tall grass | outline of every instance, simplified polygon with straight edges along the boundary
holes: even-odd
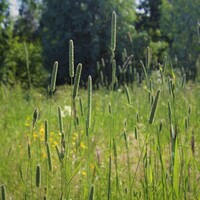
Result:
[[[7,199],[14,195],[17,199],[26,198],[52,197],[57,198],[77,198],[136,199],[140,198],[159,199],[170,199],[194,198],[198,197],[199,181],[197,177],[199,173],[198,163],[199,165],[198,152],[199,138],[197,134],[199,128],[198,121],[198,113],[195,109],[199,106],[198,97],[198,88],[186,84],[183,90],[182,85],[182,78],[178,79],[176,89],[175,102],[168,91],[168,82],[164,83],[163,90],[159,92],[159,86],[151,76],[153,87],[151,92],[154,97],[153,103],[149,105],[149,91],[145,81],[139,88],[136,83],[129,87],[129,95],[131,99],[131,106],[127,102],[127,93],[123,90],[109,92],[103,89],[91,92],[92,85],[89,78],[88,92],[81,89],[78,93],[81,97],[81,106],[77,106],[77,112],[79,116],[79,125],[71,129],[71,136],[68,140],[70,121],[71,116],[62,116],[61,108],[62,102],[70,102],[70,88],[66,99],[62,92],[56,95],[56,102],[49,101],[44,98],[38,105],[38,99],[34,100],[32,108],[27,103],[20,103],[20,106],[25,108],[21,112],[22,120],[17,127],[14,122],[18,119],[14,110],[9,107],[0,107],[8,110],[0,124],[2,128],[11,115],[13,117],[5,129],[6,137],[1,137],[1,146],[5,155],[1,154],[1,184],[7,185]],[[49,112],[49,103],[52,107],[51,126],[47,125],[46,117]],[[30,116],[29,127],[25,127],[26,116]],[[1,97],[2,105],[9,105],[13,101],[7,102]],[[91,185],[95,186],[95,192],[92,197]],[[37,104],[40,109],[36,108],[32,116],[32,111]],[[20,96],[18,101],[26,102]],[[9,134],[12,129],[16,134]],[[13,149],[18,149],[18,156]],[[18,170],[13,174],[16,165]],[[61,87],[56,90],[65,91]],[[189,88],[193,92],[186,93]],[[191,104],[194,109],[191,113]],[[43,193],[45,186],[47,192]],[[187,118],[187,130],[185,123]],[[12,160],[17,156],[19,159]],[[16,94],[10,92],[11,96]]]
[[[111,90],[103,86],[97,91],[93,89],[95,82],[90,75],[88,78],[87,91],[79,88],[82,67],[81,63],[77,67],[75,77],[73,69],[74,65],[73,41],[69,41],[69,49],[71,86],[59,86],[55,91],[58,62],[54,63],[50,88],[51,94],[50,98],[45,93],[34,91],[31,104],[26,101],[21,88],[16,86],[15,90],[0,86],[0,111],[4,114],[0,116],[0,128],[2,132],[0,142],[1,149],[0,154],[0,173],[1,195],[2,199],[111,199],[198,199],[200,192],[200,185],[199,150],[200,138],[198,134],[199,128],[199,90],[198,86],[186,82],[185,75],[179,77],[165,61],[160,66],[162,70],[160,78],[155,77],[153,71],[149,73],[152,58],[150,48],[146,50],[146,62],[140,61],[146,80],[139,84],[135,82],[118,88],[116,81],[117,64],[114,57],[116,45],[116,15],[113,11],[112,17],[111,46],[111,66],[113,70],[111,82]],[[124,68],[127,68],[132,56],[127,58]],[[72,108],[68,114],[64,112],[66,106]],[[103,58],[98,64],[106,68]]]

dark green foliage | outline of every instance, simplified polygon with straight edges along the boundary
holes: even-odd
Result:
[[[4,84],[8,84],[15,85],[16,81],[20,81],[25,88],[30,88],[30,83],[34,86],[42,86],[46,81],[46,74],[43,68],[42,59],[42,51],[39,39],[39,34],[37,33],[39,25],[39,13],[38,2],[35,0],[28,1],[24,0],[21,2],[20,15],[16,17],[15,21],[13,21],[9,14],[8,6],[7,1],[1,1],[0,6],[1,10],[0,17],[0,50],[1,54],[0,59],[0,79]],[[27,66],[30,66],[28,71]],[[28,57],[26,56],[28,52]]]
[[[159,25],[159,21],[161,17],[161,8],[162,0],[141,0],[139,5],[138,8],[138,9],[143,11],[139,12],[138,13],[138,19],[137,28],[149,31],[153,34],[154,37],[156,37],[156,31],[158,31]],[[152,32],[155,31],[154,33]]]
[[[38,40],[39,34],[38,27],[39,29],[39,23],[41,12],[41,1],[39,0],[21,0],[21,2],[19,10],[19,14],[14,24],[14,31],[13,29],[14,36],[16,36],[20,38],[20,41],[24,41],[31,42]]]
[[[109,86],[112,81],[112,67],[111,56],[115,51],[116,69],[116,73],[115,88],[127,82],[133,82],[136,78],[136,73],[139,82],[146,77],[145,73],[141,66],[141,60],[147,69],[147,75],[150,75],[152,69],[158,68],[167,54],[170,56],[170,64],[182,70],[182,75],[186,74],[187,79],[194,79],[199,76],[200,66],[200,49],[199,12],[200,0],[189,1],[179,0],[175,1],[161,0],[140,0],[136,11],[135,6],[135,1],[129,0],[82,0],[74,1],[70,0],[66,1],[58,0],[19,0],[19,15],[13,18],[9,14],[9,4],[7,0],[1,0],[0,5],[0,81],[6,84],[14,85],[18,81],[26,89],[36,86],[47,86],[48,73],[44,70],[44,66],[50,73],[52,64],[56,59],[59,63],[58,78],[57,84],[62,83],[65,81],[71,82],[69,74],[70,72],[72,77],[75,69],[69,72],[69,67],[77,66],[78,63],[83,63],[83,71],[80,83],[86,83],[88,75],[92,76],[95,87]],[[111,21],[112,13],[116,13],[116,38],[111,36]],[[149,48],[151,62],[146,65],[146,51],[147,45]],[[74,52],[69,54],[69,50],[68,45],[70,40],[74,42]],[[130,62],[127,66],[125,61],[132,55],[134,55]],[[111,47],[111,39],[115,39],[114,40]],[[99,61],[97,67],[95,67],[97,61]],[[127,68],[122,68],[124,64]]]
[[[142,43],[138,44],[138,40],[136,40],[136,43],[139,50],[140,58],[138,59],[144,60],[144,54],[142,51],[142,47],[143,49],[148,46],[151,48],[153,61],[152,66],[155,67],[158,65],[157,62],[161,62],[164,56],[164,54],[168,46],[166,42],[163,40],[163,36],[161,35],[160,26],[161,13],[162,4],[162,0],[141,0],[139,6],[138,4],[137,19],[136,28],[138,32],[139,33],[137,37],[141,37]]]
[[[193,0],[192,2],[183,0],[171,1],[163,0],[161,26],[162,36],[163,34],[170,46],[169,53],[173,60],[173,65],[180,68],[183,67],[187,78],[191,79],[195,78],[197,74],[197,70],[199,70],[200,50],[200,46],[198,42],[198,35],[197,26],[199,18],[199,14],[200,0]]]
[[[84,65],[82,79],[86,81],[89,74],[90,75],[95,76],[95,68],[96,62],[99,58],[103,57],[107,59],[106,62],[109,63],[110,51],[109,53],[110,46],[111,18],[111,14],[113,10],[118,14],[119,12],[117,27],[117,40],[120,40],[120,44],[117,47],[119,53],[124,45],[130,46],[127,42],[127,33],[130,32],[131,36],[134,34],[134,29],[133,25],[135,17],[134,12],[134,5],[132,1],[128,0],[124,0],[120,2],[116,1],[104,1],[106,0],[99,1],[95,0],[73,1],[64,1],[58,0],[56,1],[44,0],[45,9],[44,9],[41,22],[41,27],[43,30],[42,42],[43,46],[43,53],[45,60],[45,67],[49,69],[50,64],[56,60],[58,60],[60,67],[58,73],[58,82],[62,82],[67,79],[69,71],[68,69],[68,44],[70,39],[74,40],[75,62],[75,66],[80,62]],[[119,55],[117,60],[121,59],[121,55]]]
[[[0,72],[1,81],[5,82],[3,83],[7,83],[14,84],[16,80],[21,82],[23,87],[28,88],[29,86],[29,79],[26,61],[26,55],[25,51],[24,44],[17,39],[18,38],[13,38],[10,44],[10,48],[6,55],[5,62]],[[46,85],[47,77],[47,73],[44,69],[42,64],[41,47],[39,42],[37,43],[38,42],[34,43],[26,43],[27,48],[29,57],[28,63],[29,63],[30,78],[30,82],[31,82],[33,86],[41,86]]]
[[[3,73],[5,62],[6,57],[10,48],[9,46],[10,42],[11,33],[10,28],[10,21],[11,23],[9,12],[8,6],[8,2],[5,0],[1,0],[0,3],[0,80],[1,78]]]

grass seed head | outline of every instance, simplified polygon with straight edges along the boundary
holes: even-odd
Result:
[[[28,145],[28,158],[31,159],[31,147],[29,142]]]
[[[47,153],[48,163],[49,171],[52,171],[52,164],[51,153],[49,144],[47,141],[46,146]]]
[[[111,31],[111,51],[114,52],[116,47],[116,14],[114,10],[112,13]]]
[[[33,115],[33,122],[32,123],[34,129],[35,127],[35,125],[38,119],[39,115],[38,108],[35,108]]]
[[[44,125],[45,123],[45,145],[48,141],[49,137],[48,125],[48,121],[46,119]]]
[[[157,107],[160,94],[160,90],[157,90],[156,96],[152,106],[150,115],[149,120],[149,124],[152,124],[154,120]]]
[[[75,79],[73,90],[73,94],[72,95],[73,99],[76,99],[78,91],[80,80],[82,69],[82,65],[83,64],[79,63],[76,70]]]
[[[56,60],[53,66],[52,74],[51,78],[50,91],[52,93],[55,91],[56,83],[58,68],[58,63]]]
[[[73,40],[70,40],[69,43],[69,75],[71,78],[74,77],[74,47]]]
[[[41,168],[39,164],[36,166],[36,187],[40,187],[41,183]]]
[[[88,76],[88,111],[86,123],[86,131],[88,134],[88,130],[91,124],[91,119],[92,105],[92,77],[90,76]]]
[[[62,117],[61,108],[62,107],[58,106],[58,118],[60,133],[64,132],[63,131],[63,126]]]
[[[94,200],[94,198],[95,188],[93,184],[90,189],[90,192],[88,200]]]
[[[1,192],[2,200],[6,200],[7,199],[6,196],[6,190],[5,185],[1,185]]]

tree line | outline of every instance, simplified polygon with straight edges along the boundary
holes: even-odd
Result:
[[[150,68],[157,69],[166,57],[170,65],[186,74],[187,78],[195,80],[198,76],[200,64],[200,37],[199,33],[200,25],[200,0],[178,0],[174,1],[168,0],[141,0],[137,3],[133,0],[59,0],[19,0],[19,14],[14,18],[10,12],[10,6],[8,0],[1,0],[0,5],[0,81],[6,84],[14,84],[19,80],[24,87],[30,87],[30,83],[35,86],[40,86],[45,85],[53,66],[54,61],[58,61],[59,65],[58,76],[58,84],[68,82],[69,39],[74,41],[75,61],[75,66],[79,63],[83,63],[83,68],[82,83],[86,81],[88,75],[92,75],[97,81],[103,75],[105,81],[109,81],[110,71],[110,60],[111,52],[110,48],[111,14],[114,10],[117,14],[117,45],[116,49],[117,73],[119,73],[124,63],[129,56],[134,55],[131,64],[124,78],[132,77],[128,81],[134,81],[134,73],[141,77],[143,76],[140,64],[146,60],[146,48],[150,49],[151,55],[151,59]],[[122,81],[119,76],[119,81]]]

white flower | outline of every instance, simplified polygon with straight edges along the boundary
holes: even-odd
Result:
[[[64,108],[61,112],[61,116],[64,117],[72,115],[71,114],[71,106],[66,105],[65,107],[64,105]]]

